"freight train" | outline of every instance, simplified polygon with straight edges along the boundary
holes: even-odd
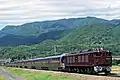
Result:
[[[45,57],[41,58],[38,58],[26,60],[22,60],[20,61],[7,63],[6,66],[10,67],[27,68],[37,69],[52,70],[64,71],[71,72],[86,73],[93,74],[97,74],[101,72],[103,72],[107,74],[111,72],[112,63],[112,59],[111,52],[107,50],[104,50],[99,49],[95,50],[81,51],[80,51],[72,53],[64,53],[60,55],[54,56]]]

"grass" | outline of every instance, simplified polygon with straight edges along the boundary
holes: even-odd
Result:
[[[0,80],[7,80],[3,77],[5,76],[0,75]]]
[[[120,66],[112,66],[112,70],[119,70],[120,72]]]
[[[75,75],[69,74],[63,74],[65,73],[61,74],[52,72],[40,71],[32,71],[20,69],[12,68],[6,68],[8,71],[17,76],[21,76],[24,77],[25,80],[90,80],[85,77],[81,76],[79,76],[79,77]],[[112,66],[112,70],[120,70],[120,66]],[[119,75],[117,76],[120,76],[120,72],[115,74]],[[1,78],[0,80],[2,80]]]
[[[120,66],[112,66],[112,72],[115,72],[117,76],[120,76]]]
[[[19,76],[23,76],[25,80],[84,80],[84,79],[80,77],[78,78],[79,77],[75,77],[68,75],[54,73],[52,72],[53,73],[49,72],[46,72],[42,71],[44,72],[40,71],[30,71],[19,69],[11,68],[7,68],[7,70],[15,75]]]

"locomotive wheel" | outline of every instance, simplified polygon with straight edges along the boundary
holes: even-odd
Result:
[[[81,73],[81,69],[79,67],[79,73]]]
[[[72,70],[73,74],[75,71],[73,67]]]
[[[70,68],[70,72],[72,72],[72,68]]]
[[[70,68],[68,67],[66,67],[65,70],[66,72],[70,72]]]
[[[71,68],[71,72],[74,72],[74,68]]]
[[[64,71],[66,71],[64,72],[68,71],[67,67],[66,66]]]
[[[91,73],[92,75],[94,70],[91,68],[89,68],[90,75]]]
[[[98,74],[97,72],[93,71],[92,72],[93,75]]]
[[[77,69],[77,73],[79,73],[80,72],[78,67]]]
[[[81,73],[84,73],[84,69],[81,69]]]
[[[73,69],[73,73],[77,72],[76,71],[74,67]]]
[[[69,67],[67,67],[66,66],[65,71],[68,71],[69,73]]]
[[[88,69],[90,70],[90,74],[94,74],[95,73],[93,68]]]
[[[86,70],[85,72],[85,68],[83,68],[83,72],[85,75]]]
[[[83,72],[85,75],[86,71],[86,68],[83,68]]]
[[[83,71],[84,70],[80,69],[80,73],[83,73]]]
[[[110,71],[105,71],[105,73],[106,75],[110,74]]]
[[[77,72],[77,68],[74,68],[74,72]]]
[[[90,68],[87,68],[87,74],[90,74]]]
[[[87,73],[87,68],[85,68],[85,73]]]
[[[71,68],[68,68],[68,71],[71,72]]]

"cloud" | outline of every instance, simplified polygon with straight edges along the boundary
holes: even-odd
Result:
[[[97,17],[108,19],[120,18],[119,13],[120,15],[120,0],[0,0],[1,5],[0,6],[0,21],[1,25],[5,25],[10,24],[15,25],[13,24],[17,25],[29,22],[37,21],[50,20],[65,18],[76,17],[94,16]]]

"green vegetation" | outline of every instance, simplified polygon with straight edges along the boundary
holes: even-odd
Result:
[[[113,56],[114,54],[115,56],[120,55],[120,36],[119,38],[120,32],[119,33],[120,27],[107,27],[101,24],[96,24],[94,25],[89,25],[82,27],[78,27],[70,32],[69,34],[65,36],[60,39],[55,41],[53,40],[48,40],[44,41],[41,43],[33,45],[22,45],[17,47],[13,47],[1,48],[0,51],[0,57],[5,58],[11,58],[13,60],[18,60],[32,58],[47,56],[59,54],[61,54],[65,52],[72,52],[80,50],[96,48],[100,48],[103,47],[103,48],[111,51]],[[54,52],[56,51],[57,53]]]
[[[18,76],[22,76],[26,79],[24,80],[85,80],[83,78],[79,78],[79,79],[75,77],[63,74],[62,74],[51,72],[37,71],[29,71],[20,69],[8,68],[7,69],[8,71]]]
[[[89,80],[90,77],[95,77],[95,76],[88,76],[90,75],[86,76],[88,75],[77,74],[63,73],[48,71],[44,71],[38,70],[40,71],[36,70],[27,70],[15,68],[8,68],[4,67],[4,68],[14,75],[20,77],[24,77],[24,80]],[[113,76],[118,76],[119,78],[120,74],[120,71],[119,73],[120,69],[120,66],[112,66],[112,72],[111,77],[113,73]],[[101,79],[100,75],[99,77],[96,76],[95,80],[96,79],[98,79],[96,78]],[[103,78],[103,80],[106,79],[108,78]],[[118,73],[116,73],[117,70]]]
[[[120,60],[113,60],[112,63],[114,65],[120,65]]]
[[[3,77],[5,76],[0,75],[0,80],[7,80]]]
[[[38,36],[25,36],[17,35],[9,34],[2,37],[0,37],[0,46],[2,47],[5,46],[3,47],[12,46],[27,45],[37,44],[49,39],[52,40],[57,40],[66,35],[70,32],[68,31],[72,31],[70,29],[68,30],[59,30],[47,32],[42,34]]]
[[[112,70],[119,70],[120,72],[120,65],[118,66],[112,66]]]
[[[120,77],[120,65],[118,66],[112,66],[112,72],[115,73],[116,73],[116,75]]]

